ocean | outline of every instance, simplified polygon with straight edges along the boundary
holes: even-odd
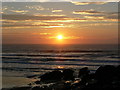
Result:
[[[77,70],[83,67],[87,67],[92,71],[94,72],[99,66],[104,65],[120,65],[120,58],[118,54],[118,45],[3,45],[2,48],[2,68],[3,88],[6,87],[10,87],[21,86],[26,85],[31,82],[35,80],[27,78],[27,76],[34,75],[41,75],[47,72],[54,70],[59,70],[67,68],[71,68]]]

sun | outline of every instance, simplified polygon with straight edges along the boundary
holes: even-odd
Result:
[[[59,35],[58,34],[57,39],[62,40],[63,39],[63,35]]]

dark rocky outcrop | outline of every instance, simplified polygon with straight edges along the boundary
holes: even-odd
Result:
[[[96,70],[95,74],[96,80],[100,83],[105,84],[103,83],[108,83],[112,82],[113,79],[115,75],[115,70],[116,70],[115,66],[109,65],[105,65],[107,66],[101,66]]]
[[[72,69],[64,69],[63,72],[63,80],[74,80],[74,74],[73,76],[74,72]]]
[[[85,68],[81,68],[79,71],[79,73],[78,77],[80,77],[80,78],[85,76],[89,74],[90,70],[89,72],[88,67],[83,67]]]
[[[52,81],[56,80],[57,80],[57,81],[62,79],[62,72],[57,70],[47,73],[45,73],[45,74],[39,77],[40,79],[41,77],[41,81],[47,81],[54,80]]]
[[[83,67],[85,68],[81,68],[79,71],[79,73],[78,77],[82,79],[81,80],[80,85],[86,85],[86,83],[87,83],[89,79],[89,75],[90,71],[89,72],[88,67]]]
[[[118,66],[117,66],[115,71],[116,79],[120,81],[120,65]]]
[[[57,70],[47,73],[46,73],[38,78],[40,78],[40,80],[34,82],[34,85],[30,84],[30,86],[28,87],[19,87],[8,89],[1,89],[4,90],[120,90],[120,64],[119,66],[105,65],[106,66],[101,66],[97,69],[95,73],[90,73],[89,69],[86,67],[80,69],[78,74],[78,79],[75,79],[74,74],[74,70],[72,69],[68,69],[60,70],[62,71]],[[48,81],[50,82],[47,82]]]
[[[4,88],[1,90],[30,90],[32,88],[28,86],[23,86],[25,87],[19,87],[7,88],[8,89]]]

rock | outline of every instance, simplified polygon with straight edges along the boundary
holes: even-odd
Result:
[[[90,73],[89,76],[90,79],[95,79],[95,73]]]
[[[88,67],[85,67],[79,70],[79,74],[78,77],[82,77],[88,75],[90,71],[89,72]]]
[[[23,87],[14,87],[6,90],[31,90],[31,87],[27,86]],[[3,88],[2,90],[4,90]]]
[[[42,87],[36,86],[31,89],[33,90],[53,90],[51,88],[47,87]]]
[[[120,66],[119,64],[116,68],[115,75],[118,81],[119,80],[120,82]]]
[[[29,78],[33,78],[37,76],[38,75],[32,75],[28,76],[25,77]]]
[[[85,67],[79,70],[79,74],[78,77],[81,78],[81,79],[80,85],[84,86],[83,85],[85,86],[88,81],[90,76],[89,75],[90,70],[89,72],[88,67]]]
[[[45,75],[40,76],[42,82],[43,81],[48,81],[53,80],[57,80],[57,81],[62,79],[62,72],[57,70],[47,73],[43,74]]]
[[[79,70],[79,77],[81,78],[75,79],[74,78],[74,71],[71,69],[64,69],[63,72],[62,72],[58,70],[53,71],[48,73],[43,74],[45,75],[40,76],[41,80],[39,80],[33,83],[34,84],[38,84],[32,86],[32,84],[31,82],[29,87],[26,86],[22,87],[4,88],[1,90],[103,90],[107,89],[114,90],[120,90],[120,65],[116,66],[108,65],[104,66],[101,66],[97,69],[95,73],[90,73],[90,72],[87,67],[83,68]],[[30,77],[31,79],[31,76]],[[41,82],[42,81],[44,82]]]
[[[101,66],[96,70],[95,75],[97,81],[104,84],[104,83],[108,83],[107,84],[112,82],[113,78],[115,74],[115,66],[109,65],[105,65],[107,66]]]
[[[40,81],[35,81],[34,83],[36,84],[40,84]]]
[[[72,90],[70,89],[71,87],[71,83],[65,83],[64,81],[60,81],[62,82],[59,82],[55,84],[52,86],[51,85],[52,89],[53,90]]]
[[[70,69],[64,69],[63,72],[63,80],[74,80],[74,74],[73,76],[74,72],[74,71]]]
[[[41,88],[42,87],[37,86],[35,87],[33,87],[32,90],[45,90]]]

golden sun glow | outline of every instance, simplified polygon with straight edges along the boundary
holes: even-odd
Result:
[[[62,40],[63,39],[63,35],[59,35],[58,34],[57,39]]]

